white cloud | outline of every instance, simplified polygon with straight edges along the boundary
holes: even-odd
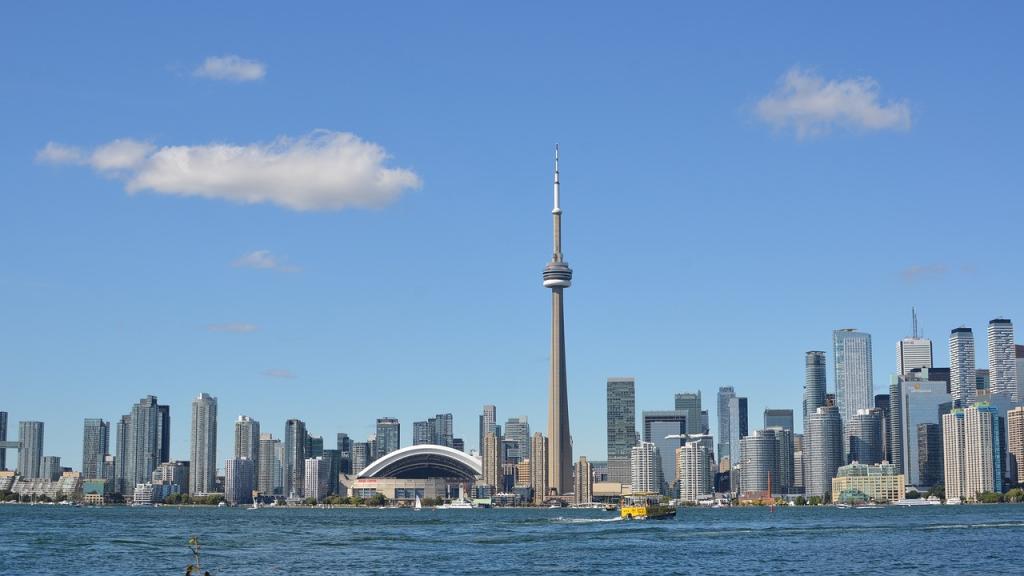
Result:
[[[168,146],[157,148],[150,144],[129,139],[116,140],[93,151],[86,163],[99,172],[123,177],[128,193],[146,190],[161,194],[221,199],[244,204],[271,203],[297,211],[338,210],[349,207],[380,207],[396,199],[404,190],[420,187],[420,178],[410,170],[384,167],[388,156],[383,148],[349,133],[320,130],[298,138],[281,137],[272,142],[241,145],[218,143],[190,146]],[[81,156],[52,152],[74,150],[51,142],[36,155],[50,162],[81,163]]]
[[[83,162],[83,156],[82,152],[79,148],[66,146],[51,141],[46,144],[44,148],[38,151],[36,155],[36,161],[41,163],[62,164],[79,164]]]
[[[222,323],[218,324],[210,324],[206,326],[207,331],[222,333],[250,333],[255,332],[259,329],[256,325],[248,323]]]
[[[255,250],[244,255],[232,262],[233,267],[273,270],[277,270],[285,272],[295,272],[300,270],[299,267],[289,264],[284,260],[274,255],[268,250]]]
[[[266,75],[266,66],[261,62],[245,59],[235,55],[227,55],[218,57],[209,57],[193,72],[197,76],[219,80],[226,80],[238,82],[253,81],[261,79]]]
[[[780,128],[794,127],[798,139],[824,133],[835,125],[868,130],[882,130],[886,129],[909,130],[911,123],[910,107],[906,101],[881,103],[879,99],[879,85],[874,79],[867,77],[842,80],[827,80],[810,72],[794,67],[780,79],[775,91],[758,102],[756,108],[758,116],[763,120]]]

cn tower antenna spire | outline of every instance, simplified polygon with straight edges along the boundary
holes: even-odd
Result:
[[[557,142],[555,146],[554,169],[554,206],[553,213],[557,214],[561,213],[560,206],[559,172],[558,164],[559,158],[559,148]]]

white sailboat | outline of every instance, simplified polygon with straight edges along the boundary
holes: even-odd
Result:
[[[421,500],[418,494],[417,493],[415,500],[414,509],[418,511],[422,509],[422,505]]]

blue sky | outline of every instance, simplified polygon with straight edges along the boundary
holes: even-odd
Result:
[[[565,254],[576,274],[565,298],[570,408],[576,455],[605,457],[605,382],[608,376],[636,376],[638,410],[671,408],[673,393],[700,389],[712,411],[717,387],[730,384],[749,398],[752,423],[765,407],[800,407],[804,350],[830,350],[832,329],[853,326],[873,334],[876,391],[882,392],[895,365],[895,342],[910,332],[910,306],[917,305],[925,335],[936,340],[936,362],[947,366],[947,331],[962,324],[975,328],[984,367],[984,327],[995,316],[1019,319],[1021,181],[1021,8],[1013,3],[844,4],[819,2],[720,6],[517,3],[511,7],[411,3],[290,8],[189,3],[164,6],[7,5],[0,19],[0,266],[2,407],[12,419],[46,421],[46,452],[79,466],[83,417],[115,419],[146,393],[172,405],[172,454],[186,460],[191,398],[208,391],[220,401],[219,460],[230,457],[233,419],[247,413],[278,437],[287,418],[303,418],[314,434],[367,437],[377,416],[399,416],[407,444],[413,422],[442,411],[455,413],[455,432],[475,448],[481,404],[497,404],[499,420],[527,414],[535,430],[545,430],[550,303],[539,274],[549,257],[552,144],[561,143]]]

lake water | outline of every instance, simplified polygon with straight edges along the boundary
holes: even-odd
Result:
[[[887,507],[873,509],[781,508],[773,515],[764,508],[730,509],[682,509],[674,521],[619,522],[616,513],[543,509],[479,510],[276,509],[158,508],[83,508],[4,505],[0,507],[0,574],[182,574],[191,557],[185,545],[189,534],[199,534],[203,547],[203,567],[216,575],[345,574],[508,574],[572,573],[583,574],[769,574],[782,573],[845,574],[1024,574],[1024,505]]]

